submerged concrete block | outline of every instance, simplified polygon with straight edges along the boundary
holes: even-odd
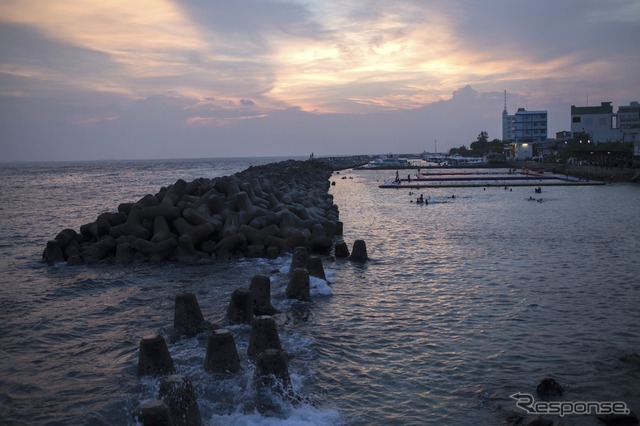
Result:
[[[295,299],[307,302],[311,301],[309,273],[307,269],[297,268],[291,274],[290,279],[285,292],[288,299]]]
[[[204,367],[205,371],[216,373],[237,373],[240,369],[240,363],[234,337],[227,329],[218,329],[211,332],[208,339],[207,350],[204,362]]]
[[[275,349],[282,350],[282,348],[275,321],[272,316],[265,315],[255,317],[252,322],[247,353],[249,357],[253,358],[259,355],[263,351],[269,349]]]
[[[173,424],[175,426],[200,426],[202,423],[200,412],[197,402],[195,393],[190,379],[181,375],[172,375],[163,379],[160,384],[159,397],[168,406]]]
[[[139,358],[137,370],[139,375],[168,374],[173,374],[175,371],[174,363],[169,353],[166,341],[162,336],[156,335],[142,338],[139,347]]]
[[[136,422],[145,426],[174,426],[169,407],[162,401],[154,399],[142,402],[136,409],[134,413],[134,418]]]
[[[251,293],[248,289],[238,288],[233,291],[230,302],[227,309],[227,319],[232,323],[249,323],[253,318],[253,306]]]
[[[252,307],[254,315],[258,316],[263,315],[273,315],[279,311],[271,304],[271,285],[269,277],[264,275],[255,275],[251,280],[249,288],[252,299]]]
[[[350,257],[349,255],[349,260],[354,261],[363,262],[368,260],[367,250],[366,248],[366,244],[364,240],[356,240],[353,245],[353,247]]]

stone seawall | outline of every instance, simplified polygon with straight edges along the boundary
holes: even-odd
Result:
[[[81,226],[79,230],[64,229],[52,240],[48,242],[43,253],[43,260],[50,265],[65,262],[70,265],[104,263],[118,263],[175,261],[188,263],[196,261],[248,257],[275,257],[302,245],[312,253],[329,254],[333,246],[334,236],[341,234],[342,226],[338,219],[339,211],[328,191],[331,172],[352,167],[368,162],[368,156],[315,158],[308,161],[286,161],[251,167],[234,175],[214,178],[201,178],[188,182],[181,179],[153,195],[149,194],[134,202],[120,204],[116,211],[100,214],[95,221]]]
[[[527,162],[522,166],[536,171],[541,170],[561,174],[566,174],[584,179],[605,181],[606,182],[629,182],[640,183],[640,169],[632,168],[605,167],[597,166],[575,165],[570,165],[550,163]]]

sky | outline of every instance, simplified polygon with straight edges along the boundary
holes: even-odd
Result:
[[[0,161],[34,161],[285,156],[332,155],[441,152],[473,142],[481,131],[487,131],[490,139],[501,138],[501,119],[506,89],[508,113],[513,114],[519,108],[548,111],[549,136],[570,128],[570,107],[612,102],[615,108],[640,100],[640,0],[232,0],[103,0],[97,3],[78,0],[0,0]]]

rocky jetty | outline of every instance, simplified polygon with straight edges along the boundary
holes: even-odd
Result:
[[[329,193],[329,179],[333,170],[354,165],[362,161],[361,157],[348,157],[338,161],[320,160],[296,161],[292,160],[251,167],[234,175],[214,178],[201,178],[188,182],[181,179],[153,195],[149,194],[134,202],[120,204],[116,211],[100,214],[95,221],[81,226],[79,232],[72,229],[64,229],[52,240],[48,242],[43,254],[44,261],[51,265],[64,262],[70,265],[84,264],[176,261],[186,263],[244,257],[274,257],[304,245],[312,253],[327,254],[332,247],[334,236],[343,229],[338,220],[338,209]]]

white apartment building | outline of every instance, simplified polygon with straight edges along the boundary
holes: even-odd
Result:
[[[516,143],[535,142],[547,140],[548,124],[547,126],[548,120],[547,119],[548,115],[546,110],[532,111],[528,111],[523,108],[518,108],[518,109],[514,116],[513,140]]]
[[[588,134],[591,142],[596,143],[610,142],[618,140],[620,133],[616,128],[617,127],[611,102],[601,102],[601,106],[591,106],[581,107],[571,106],[571,132],[574,137],[578,137],[581,134]]]
[[[582,107],[571,106],[571,132],[574,137],[584,133],[588,134],[591,141],[595,143],[600,143],[624,141],[628,142],[635,141],[640,133],[640,105],[636,100],[627,106],[619,106],[617,113],[613,113],[613,107],[611,102],[601,102],[600,106]]]

